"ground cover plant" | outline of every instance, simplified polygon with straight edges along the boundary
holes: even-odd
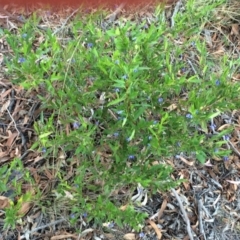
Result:
[[[208,42],[204,36],[205,24],[214,21],[216,8],[227,2],[222,0],[210,1],[199,1],[189,0],[169,22],[160,6],[156,7],[151,21],[135,22],[122,17],[116,22],[105,24],[102,20],[107,13],[101,11],[75,18],[66,26],[62,26],[56,30],[38,28],[41,19],[35,13],[17,32],[6,30],[1,31],[13,52],[4,59],[7,69],[6,75],[11,78],[14,85],[21,86],[28,92],[34,91],[38,96],[37,107],[41,106],[39,113],[33,122],[36,138],[30,149],[41,156],[34,164],[43,172],[48,172],[49,182],[49,189],[39,187],[24,162],[17,157],[8,165],[1,166],[0,170],[3,181],[0,192],[9,192],[9,181],[15,193],[9,193],[10,205],[4,211],[4,228],[15,228],[21,217],[26,213],[22,211],[23,202],[33,204],[46,213],[51,209],[53,215],[64,217],[72,226],[76,226],[82,218],[98,227],[106,222],[123,227],[129,226],[137,231],[141,231],[142,225],[149,213],[141,210],[147,190],[149,196],[167,191],[180,185],[184,181],[172,177],[173,167],[168,164],[168,159],[190,159],[203,164],[209,159],[213,158],[219,161],[227,161],[234,150],[229,140],[235,124],[231,124],[221,129],[217,121],[224,114],[239,109],[239,82],[233,80],[233,76],[239,71],[239,59],[232,56],[223,55],[216,58],[208,52]],[[132,197],[137,186],[141,197],[136,199]],[[14,121],[15,126],[21,136],[20,122]],[[22,183],[32,185],[24,193]],[[17,177],[12,181],[13,172],[22,177],[20,182]],[[9,116],[13,113],[7,105]],[[22,147],[25,137],[21,135]]]

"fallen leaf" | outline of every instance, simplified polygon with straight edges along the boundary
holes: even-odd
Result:
[[[167,204],[167,199],[164,199],[158,214],[158,222],[159,222],[161,217],[163,213],[166,208]]]
[[[8,147],[11,147],[15,139],[18,135],[18,132],[12,133],[9,129],[8,131],[8,136],[9,136],[7,141],[5,145]]]
[[[88,229],[85,229],[80,235],[80,237],[82,237],[88,234],[89,233],[93,232],[95,230],[91,228]]]
[[[104,233],[104,237],[105,235],[106,239],[111,240],[115,240],[115,236],[113,234],[109,233]]]
[[[53,240],[57,240],[71,238],[77,239],[77,236],[73,234],[62,234],[60,235],[51,237],[50,239]]]
[[[150,220],[146,221],[150,224],[155,231],[157,235],[157,238],[160,240],[162,238],[162,234],[160,230],[154,222]]]
[[[120,210],[125,211],[127,209],[128,205],[128,204],[125,205],[120,207]]]
[[[235,74],[235,76],[234,74],[232,78],[237,81],[239,81],[240,79],[240,74]]]
[[[154,165],[159,165],[159,161],[155,161],[150,164]]]
[[[238,184],[236,185],[240,184],[240,181],[226,180],[228,182],[234,184]]]
[[[2,113],[7,110],[10,104],[10,100],[7,100],[2,106],[0,110],[1,114]]]
[[[9,17],[8,16],[0,15],[0,19],[4,19]]]
[[[187,160],[181,156],[180,155],[180,159],[185,163],[190,166],[193,166],[194,162],[194,161],[191,162]]]
[[[209,159],[205,164],[204,162],[204,166],[212,167],[213,166],[210,161]]]
[[[133,233],[127,233],[129,234],[125,234],[123,238],[126,240],[135,240],[136,238],[135,239],[135,234]]]
[[[7,153],[3,152],[4,156],[2,157],[0,156],[0,163],[3,163],[8,161],[12,158],[10,157],[9,157]],[[1,156],[2,153],[0,153]]]
[[[4,100],[7,96],[8,95],[11,93],[12,89],[11,88],[9,89],[3,93],[1,93],[0,99],[2,103]],[[7,109],[5,105],[5,108],[4,105],[3,105],[0,111],[1,112],[7,111],[5,110]],[[5,104],[7,104],[7,108],[10,103],[10,99],[8,99]]]
[[[234,35],[238,36],[239,34],[239,25],[237,24],[232,24],[231,35]]]
[[[171,104],[168,108],[167,106],[167,110],[172,111],[176,109],[177,109],[177,105],[175,104]]]
[[[4,58],[4,56],[1,52],[0,54],[0,65],[2,65]]]
[[[64,191],[65,193],[65,197],[71,199],[69,200],[73,200],[74,199],[73,195],[69,192],[68,191]]]
[[[38,156],[34,159],[33,164],[34,164],[42,160],[43,159],[45,158],[42,156]]]
[[[58,158],[62,160],[65,160],[66,158],[66,154],[62,151],[60,151],[58,155]]]
[[[10,199],[4,196],[0,196],[0,209],[5,209],[5,208],[10,206]]]
[[[21,207],[19,211],[18,210],[18,215],[24,216],[27,212],[28,213],[31,208],[32,208],[33,204],[34,203],[28,202],[24,202]]]
[[[228,124],[225,124],[223,125],[216,130],[219,131],[220,131],[228,128],[232,125]]]
[[[213,45],[210,31],[205,29],[204,34],[205,32],[205,39],[206,41],[210,48],[211,47],[212,49]]]
[[[225,52],[225,50],[223,46],[219,46],[217,50],[211,54],[216,55],[218,55],[216,56],[223,55]]]

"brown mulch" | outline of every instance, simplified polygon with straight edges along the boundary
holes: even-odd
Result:
[[[239,188],[240,180],[240,110],[230,113],[226,113],[216,119],[216,129],[221,129],[230,124],[234,124],[234,130],[230,138],[233,153],[227,161],[220,159],[210,159],[203,165],[192,161],[192,156],[181,155],[176,158],[166,159],[166,163],[170,164],[175,170],[171,177],[175,179],[187,179],[176,191],[190,222],[194,239],[240,239],[240,192]],[[98,239],[183,239],[190,239],[186,230],[186,222],[178,200],[173,192],[155,194],[139,211],[147,211],[149,216],[142,231],[146,235],[140,238],[139,233],[135,233],[128,229],[120,229],[114,226],[110,227],[107,225],[102,228],[96,228],[83,217],[81,221],[82,235],[77,234],[67,221],[58,220],[58,216],[54,216],[54,211],[50,205],[45,214],[41,208],[27,203],[19,210],[26,215],[17,225],[16,230],[3,230],[3,219],[4,214],[2,210],[6,207],[8,198],[14,199],[11,191],[6,191],[0,198],[0,239],[27,239],[28,232],[33,233],[29,239]],[[19,86],[12,84],[10,79],[5,76],[5,67],[3,61],[3,56],[12,53],[3,35],[0,41],[0,148],[0,167],[11,162],[15,158],[20,158],[25,167],[31,174],[36,184],[42,193],[42,198],[51,199],[55,184],[54,173],[44,161],[44,153],[29,149],[37,139],[33,126],[34,122],[38,119],[42,109],[37,95],[45,92],[27,91]],[[210,39],[206,33],[205,38],[209,46],[209,52],[214,56],[228,54],[233,57],[239,57],[240,39],[239,29],[240,23],[232,20],[229,16],[225,16],[225,21],[220,21],[218,28]],[[0,11],[0,27],[5,28],[19,28],[23,23],[22,17],[19,21],[19,16],[30,17],[31,11],[27,13],[17,7]],[[37,11],[43,20],[39,26],[41,28],[50,27],[57,30],[60,24],[69,18],[74,10],[69,8],[58,12]],[[133,13],[128,14],[122,9],[118,9],[106,18],[106,24],[116,21],[118,14],[125,14],[128,19],[138,19],[145,18],[151,21],[151,5],[137,15]],[[23,193],[30,192],[35,195],[33,187],[23,183],[22,188]],[[22,173],[12,170],[10,179],[21,179]],[[229,41],[232,45],[226,50],[223,43],[223,36],[228,36]],[[240,81],[240,74],[233,76],[233,81]],[[167,14],[171,16],[174,6],[168,8]],[[58,204],[64,209],[65,202]],[[212,26],[210,25],[205,28],[210,31]],[[40,167],[42,163],[46,164],[44,168]],[[44,109],[46,117],[48,112]],[[11,181],[9,185],[11,190]]]

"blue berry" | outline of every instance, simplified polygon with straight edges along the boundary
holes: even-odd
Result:
[[[187,115],[186,113],[186,118],[191,119],[194,117],[189,113]]]
[[[77,122],[75,122],[74,121],[73,126],[74,129],[78,129],[80,126],[81,125]]]
[[[215,82],[216,86],[219,86],[220,84],[220,80],[218,78]]]
[[[140,238],[143,238],[145,235],[142,231],[139,235]]]
[[[27,60],[23,57],[21,57],[18,59],[18,63],[22,63],[26,61]]]
[[[133,155],[129,155],[128,158],[130,160],[134,160],[135,158],[135,156]]]
[[[93,47],[93,43],[87,43],[87,48],[92,48]]]
[[[229,159],[229,157],[228,156],[224,156],[223,159],[224,161],[228,161]]]

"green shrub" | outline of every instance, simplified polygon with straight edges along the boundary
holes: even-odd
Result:
[[[234,84],[229,80],[238,61],[224,57],[217,60],[212,58],[208,53],[206,45],[199,37],[205,19],[201,13],[194,15],[191,7],[175,17],[175,28],[169,28],[162,11],[157,8],[154,22],[147,27],[147,22],[138,23],[120,20],[118,26],[110,26],[107,30],[102,29],[97,16],[89,16],[83,21],[74,21],[68,31],[56,36],[50,30],[43,32],[26,23],[17,36],[8,31],[7,40],[15,55],[7,61],[10,76],[14,76],[14,82],[23,86],[27,89],[39,88],[44,89],[45,95],[39,97],[42,103],[43,113],[34,126],[40,140],[31,147],[44,152],[46,159],[53,159],[58,170],[56,176],[60,182],[55,190],[59,198],[63,198],[67,191],[73,196],[69,203],[69,212],[78,217],[87,212],[89,221],[94,218],[95,223],[114,220],[118,225],[129,224],[136,229],[146,215],[134,213],[132,206],[124,212],[118,208],[124,203],[113,200],[112,191],[127,185],[132,191],[138,183],[153,193],[177,186],[181,182],[172,180],[170,176],[173,169],[165,163],[167,158],[177,158],[183,153],[203,163],[212,156],[225,157],[232,152],[221,147],[227,142],[221,139],[233,129],[227,129],[209,138],[207,134],[211,121],[222,113],[239,107],[239,84]],[[66,169],[73,164],[75,174],[71,180],[64,180],[67,174]],[[215,3],[201,10],[209,16],[215,7]],[[64,162],[59,157],[59,150],[69,156]],[[212,68],[217,64],[221,67],[221,73],[214,72]],[[52,110],[52,114],[49,118],[44,115],[44,109]],[[177,44],[176,39],[184,36],[184,40]],[[157,160],[160,165],[153,165]],[[100,186],[95,183],[100,182]]]

